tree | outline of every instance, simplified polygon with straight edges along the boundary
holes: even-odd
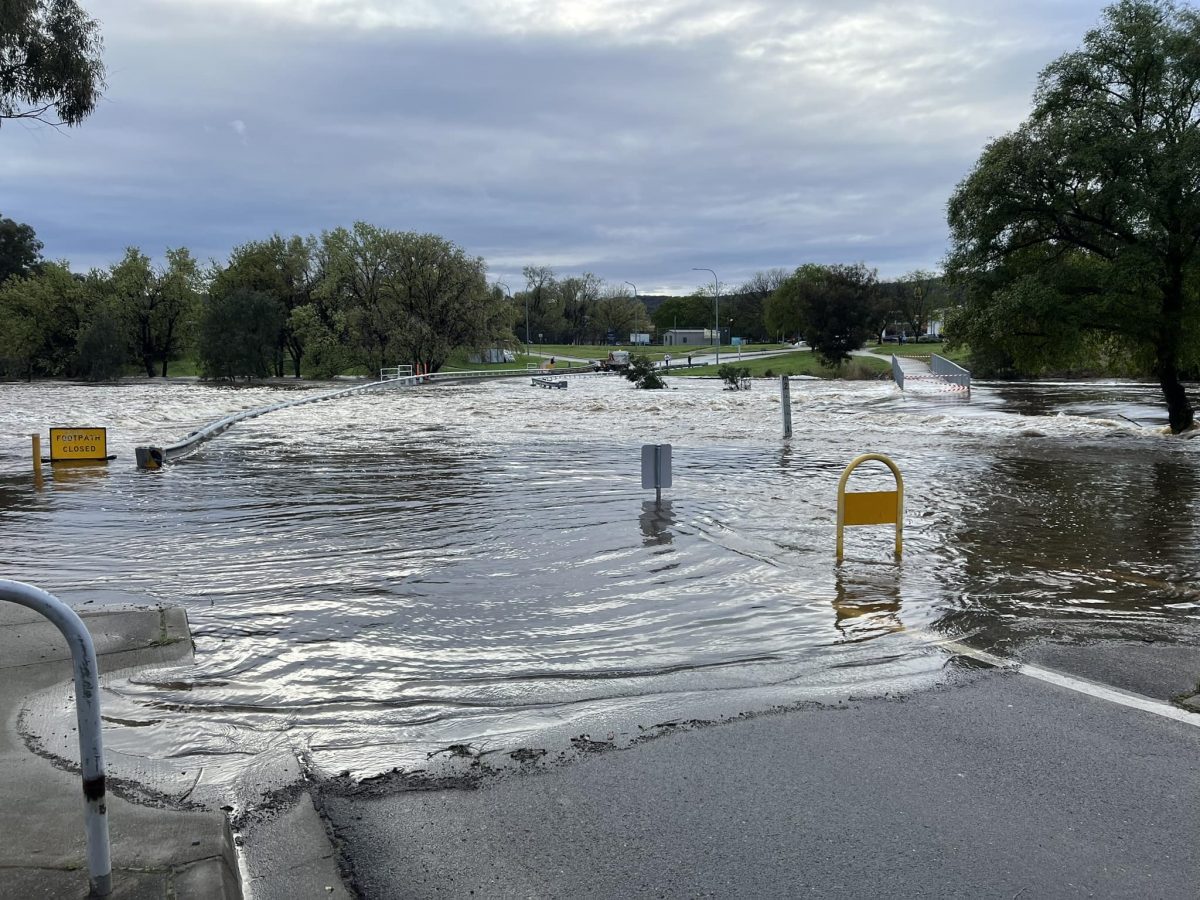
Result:
[[[485,279],[486,268],[482,258],[469,256],[454,243],[437,235],[407,232],[393,234],[396,252],[384,278],[386,286],[397,298],[399,328],[395,342],[399,357],[421,365],[424,371],[438,371],[453,351],[460,348],[483,348],[509,339],[513,329],[512,307],[499,289],[490,290]]]
[[[0,285],[0,360],[7,371],[30,380],[36,376],[61,376],[69,373],[74,357],[80,310],[84,303],[82,283],[62,264],[46,264],[37,272],[25,277],[12,278]]]
[[[579,276],[572,276],[559,280],[555,285],[558,303],[566,326],[565,341],[572,344],[586,341],[586,334],[590,328],[594,330],[594,319],[595,307],[599,299],[602,283],[599,277],[591,273],[584,273]]]
[[[657,371],[654,362],[646,355],[631,355],[629,362],[629,366],[625,372],[625,377],[632,382],[640,389],[665,389],[666,384]]]
[[[167,249],[167,268],[155,269],[148,258],[135,247],[129,247],[122,261],[111,269],[111,281],[116,295],[132,325],[136,355],[140,358],[147,377],[154,377],[158,368],[163,378],[167,377],[169,362],[179,356],[199,306],[201,276],[197,263],[186,248]]]
[[[713,328],[712,295],[701,292],[687,297],[671,297],[666,300],[656,309],[651,318],[660,335],[666,331],[677,328],[684,329]]]
[[[214,277],[211,290],[217,294],[239,289],[263,293],[277,302],[283,311],[280,330],[276,340],[277,347],[273,357],[274,375],[281,377],[284,373],[284,354],[290,359],[294,375],[300,377],[305,345],[300,332],[292,323],[292,313],[312,302],[314,290],[321,276],[317,262],[315,239],[296,236],[285,238],[277,234],[266,240],[250,242],[234,249],[227,266]]]
[[[718,369],[718,375],[726,384],[728,390],[741,390],[744,385],[748,386],[751,373],[748,367],[729,364],[723,364]]]
[[[646,331],[650,320],[644,304],[640,300],[621,291],[609,291],[595,303],[591,319],[591,332],[595,334],[606,335],[610,332],[616,334],[621,341],[627,340],[630,333]]]
[[[927,332],[929,322],[936,308],[939,296],[940,278],[936,273],[925,270],[915,270],[903,276],[895,286],[896,309],[903,318],[907,332],[916,338]]]
[[[102,44],[98,24],[73,0],[5,0],[0,6],[0,119],[31,119],[54,124],[77,125],[94,110],[104,86],[104,69],[101,57]]]
[[[767,303],[767,320],[774,332],[797,333],[785,326],[798,326],[798,331],[826,364],[838,367],[850,358],[850,351],[860,348],[874,331],[880,316],[879,293],[876,272],[860,265],[803,265],[777,289]]]
[[[122,375],[131,358],[133,328],[128,310],[116,295],[107,273],[94,270],[81,278],[75,275],[81,289],[82,304],[79,313],[79,325],[72,371],[76,375],[88,381],[100,381],[116,379]]]
[[[560,297],[557,287],[557,278],[552,268],[545,266],[526,266],[523,270],[523,276],[526,281],[526,290],[518,294],[517,298],[525,303],[529,311],[530,327],[530,337],[541,335],[553,343],[562,336],[567,328],[559,301]]]
[[[1194,413],[1181,380],[1181,371],[1196,365],[1200,331],[1197,287],[1200,264],[1200,15],[1166,0],[1125,0],[1105,9],[1101,26],[1087,33],[1080,49],[1058,58],[1041,72],[1030,116],[1016,131],[989,143],[970,175],[957,187],[948,208],[953,243],[947,270],[965,289],[965,305],[952,320],[953,335],[973,346],[994,343],[1025,369],[1074,350],[1088,340],[1103,339],[1128,348],[1159,380],[1173,433],[1193,427]]]
[[[326,303],[336,303],[361,362],[376,370],[403,360],[437,372],[453,350],[477,348],[511,340],[513,307],[500,291],[487,288],[483,259],[469,256],[455,244],[437,235],[390,231],[359,222],[351,230],[339,229],[323,235],[321,253],[325,274],[314,296]]]
[[[42,242],[38,240],[32,227],[7,218],[0,218],[0,284],[11,277],[21,277],[29,275],[35,270],[41,259]]]
[[[198,349],[204,378],[233,379],[239,377],[266,377],[274,371],[274,356],[284,315],[281,305],[269,294],[239,286],[230,291],[210,295],[204,303],[200,321]]]
[[[727,300],[722,299],[722,307],[729,309],[730,327],[732,332],[755,341],[764,341],[770,339],[771,335],[764,321],[764,309],[766,301],[791,274],[781,267],[757,272],[751,278],[736,289]]]

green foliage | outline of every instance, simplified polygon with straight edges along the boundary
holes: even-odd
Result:
[[[198,350],[203,374],[206,378],[231,379],[239,377],[266,377],[274,372],[273,360],[279,333],[283,325],[283,309],[276,299],[264,292],[238,287],[231,291],[210,296],[205,302],[200,322]]]
[[[801,267],[777,289],[767,302],[765,317],[772,330],[790,334],[801,334],[810,346],[828,365],[836,367],[850,358],[850,351],[860,348],[875,331],[882,316],[876,274],[861,264],[825,266],[810,264]]]
[[[5,0],[0,6],[0,120],[23,118],[76,126],[94,110],[104,86],[104,69],[101,57],[102,43],[97,22],[89,17],[74,0]]]
[[[117,304],[108,300],[99,300],[89,311],[87,319],[81,326],[76,343],[76,373],[87,381],[108,381],[120,377],[129,359],[129,333],[127,322]]]
[[[1158,376],[1174,432],[1190,427],[1195,417],[1179,374],[1200,364],[1200,249],[1200,191],[1200,129],[1200,15],[1165,0],[1124,0],[1105,10],[1102,26],[1086,34],[1082,47],[1055,60],[1041,73],[1031,116],[1014,132],[992,142],[949,201],[952,248],[947,270],[964,291],[964,308],[951,319],[952,336],[993,361],[1007,357],[1018,370],[1031,371],[1053,359],[1073,357],[1082,347],[1103,345]]]
[[[857,378],[874,379],[890,376],[890,363],[883,358],[859,356],[854,357],[851,362],[835,368],[828,366],[814,353],[808,350],[798,350],[784,355],[744,360],[743,367],[748,370],[751,377],[776,377],[780,375],[803,375],[824,378],[853,379]],[[719,377],[720,367],[713,364],[689,369],[681,369],[677,374],[684,377]]]
[[[638,354],[630,356],[630,363],[624,377],[633,382],[638,389],[661,389],[666,387],[666,383],[660,376],[655,367],[654,361],[648,356]]]
[[[322,379],[331,378],[345,371],[350,365],[350,353],[340,336],[346,332],[344,317],[339,311],[324,315],[316,302],[293,309],[288,318],[289,332],[305,350],[303,374],[307,377]]]
[[[321,252],[325,274],[315,294],[343,314],[350,344],[360,362],[373,371],[398,362],[419,364],[429,371],[439,371],[455,348],[489,346],[511,340],[513,308],[500,291],[487,288],[483,259],[469,256],[455,244],[437,235],[390,231],[359,222],[351,230],[339,229],[322,235]]]
[[[167,249],[167,267],[155,268],[148,257],[135,247],[129,247],[122,261],[110,270],[109,283],[118,304],[131,324],[134,353],[140,360],[148,378],[160,373],[167,378],[170,361],[180,356],[190,338],[199,309],[202,278],[197,263],[186,248]]]
[[[84,285],[62,265],[46,264],[37,272],[26,277],[13,277],[0,286],[0,367],[7,375],[31,379],[37,376],[61,376],[71,374],[80,311],[85,301]]]
[[[0,218],[0,284],[11,277],[24,277],[33,273],[41,260],[40,251],[44,245],[37,238],[33,228],[26,224],[18,223],[8,218]]]
[[[719,367],[717,374],[726,384],[729,389],[734,390],[740,390],[744,379],[750,378],[751,373],[748,367],[729,364],[724,364]]]
[[[586,336],[601,339],[610,331],[617,335],[620,341],[628,340],[630,334],[636,332],[648,332],[650,319],[645,306],[640,300],[622,293],[612,293],[599,298],[593,306]]]
[[[713,299],[711,295],[705,296],[701,294],[684,297],[672,297],[663,302],[654,312],[651,318],[660,335],[667,331],[675,328],[684,329],[712,328],[714,323]]]
[[[273,357],[274,374],[281,377],[284,373],[285,354],[291,362],[293,374],[299,378],[305,351],[305,342],[293,326],[292,313],[314,303],[314,290],[321,276],[317,260],[315,239],[295,236],[286,239],[277,234],[264,241],[251,242],[235,248],[226,267],[215,273],[210,290],[212,294],[223,294],[238,289],[261,292],[271,297],[285,312]],[[332,311],[318,309],[325,320],[332,320]]]

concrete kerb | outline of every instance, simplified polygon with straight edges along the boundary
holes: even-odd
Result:
[[[18,731],[18,717],[28,696],[71,678],[70,654],[64,639],[50,623],[27,611],[4,603],[0,615],[0,714],[5,726],[0,733],[0,832],[7,836],[0,850],[5,892],[12,896],[84,896],[87,892],[82,802],[78,775],[66,770],[75,763],[48,760],[30,751]],[[142,806],[109,794],[108,803],[111,823],[114,897],[241,898],[233,840],[228,821],[220,811],[193,812]],[[190,659],[192,647],[185,611],[175,608],[99,607],[93,610],[77,609],[93,636],[101,672]]]

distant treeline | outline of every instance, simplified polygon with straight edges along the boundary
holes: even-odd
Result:
[[[879,285],[864,267],[811,267],[763,272],[734,288],[725,287],[715,312],[711,285],[690,296],[652,298],[653,312],[624,285],[610,285],[591,273],[561,277],[544,265],[524,268],[525,285],[488,284],[485,262],[438,235],[391,231],[363,223],[310,236],[273,236],[236,247],[226,262],[201,264],[186,248],[168,249],[160,266],[135,247],[109,268],[74,273],[66,262],[45,262],[34,229],[9,219],[0,219],[0,376],[11,378],[60,377],[105,381],[133,371],[165,378],[179,359],[195,359],[203,376],[214,378],[281,376],[327,377],[354,369],[372,371],[402,362],[438,371],[453,352],[525,342],[592,344],[627,340],[632,332],[662,333],[673,328],[712,328],[717,314],[721,330],[754,341],[816,336],[818,311],[811,301],[814,271],[856,271],[860,290],[840,293],[835,305],[855,307],[855,341],[893,322],[916,335],[924,331],[939,295],[938,278],[921,271],[894,285]],[[798,278],[811,287],[807,293],[795,290]]]

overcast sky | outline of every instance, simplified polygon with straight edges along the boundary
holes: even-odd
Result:
[[[641,293],[689,292],[710,276],[690,267],[711,267],[731,287],[763,269],[813,262],[866,262],[886,278],[938,265],[946,249],[945,202],[989,139],[1014,128],[1026,114],[1038,71],[1097,23],[1104,3],[1081,0],[928,0],[754,0],[82,0],[103,27],[109,87],[97,112],[78,129],[58,130],[13,122],[0,126],[0,214],[34,225],[50,258],[68,258],[77,269],[112,264],[130,244],[160,259],[165,247],[187,245],[198,257],[223,259],[236,244],[278,233],[314,233],[361,219],[387,228],[437,232],[487,260],[491,276],[518,290],[526,264],[550,265],[562,275],[589,270],[612,282],[633,281]]]

